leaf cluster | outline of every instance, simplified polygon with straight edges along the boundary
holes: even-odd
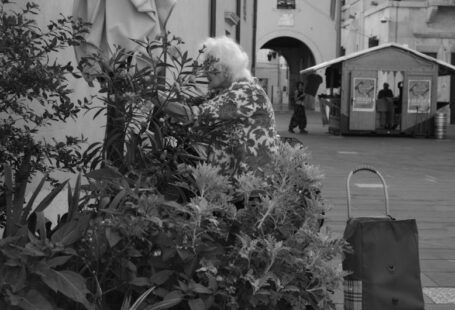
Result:
[[[62,16],[48,25],[47,29],[43,30],[36,25],[33,16],[39,13],[39,7],[33,3],[27,3],[22,10],[13,10],[14,6],[8,1],[2,1],[0,9],[0,162],[8,164],[12,168],[15,181],[13,190],[18,198],[25,193],[26,185],[37,171],[47,173],[54,167],[73,172],[81,165],[82,154],[79,146],[86,138],[67,136],[64,141],[48,140],[39,137],[40,131],[44,128],[71,118],[75,119],[80,111],[80,106],[71,102],[70,95],[73,91],[69,88],[68,75],[78,76],[71,63],[62,64],[57,61],[55,55],[66,47],[79,44],[87,31],[87,24],[69,17]],[[0,214],[4,214],[5,202],[5,185],[0,181]],[[4,176],[3,164],[0,168],[0,176]],[[5,223],[1,220],[0,227]]]
[[[172,184],[179,182],[176,172],[181,164],[195,164],[204,161],[203,146],[214,142],[230,124],[226,121],[209,124],[202,123],[197,126],[184,123],[162,112],[166,105],[176,101],[190,107],[199,104],[208,98],[203,92],[206,83],[204,71],[211,63],[201,60],[202,49],[195,58],[190,57],[187,51],[182,50],[183,40],[166,31],[154,40],[146,41],[134,41],[141,47],[140,51],[131,52],[118,45],[113,55],[107,58],[102,51],[82,58],[79,67],[88,81],[97,81],[100,87],[100,94],[94,98],[79,103],[88,111],[93,111],[94,119],[102,115],[107,117],[106,136],[104,142],[95,142],[83,152],[84,164],[87,170],[94,170],[106,165],[115,167],[122,173],[128,176],[129,182],[147,182],[151,186],[157,187],[161,193],[182,200],[188,199],[186,191]]]
[[[120,309],[114,305],[123,304],[126,310],[135,299],[145,309],[286,309],[302,309],[307,306],[316,309],[335,309],[330,295],[340,284],[343,274],[337,261],[346,245],[343,240],[333,238],[326,228],[320,229],[325,207],[320,191],[322,176],[318,168],[308,163],[307,151],[302,147],[281,143],[279,152],[263,175],[243,174],[234,179],[224,176],[218,167],[206,164],[180,166],[177,172],[181,181],[174,185],[191,193],[189,201],[178,202],[167,198],[155,187],[139,181],[133,184],[115,168],[106,167],[89,173],[89,201],[98,201],[89,208],[96,214],[90,224],[79,250],[87,265],[85,276],[91,292],[105,309]]]
[[[83,238],[89,225],[91,214],[80,211],[80,175],[73,190],[68,185],[68,212],[60,219],[55,227],[45,218],[44,213],[54,199],[66,186],[66,182],[57,187],[32,208],[46,180],[45,176],[24,208],[15,200],[12,194],[12,185],[11,168],[5,164],[5,173],[7,212],[6,228],[4,238],[0,240],[0,309],[78,309],[82,307],[86,309],[95,309],[93,303],[87,299],[90,293],[86,284],[86,279],[79,273],[85,262],[79,256],[76,244]]]
[[[134,183],[114,167],[105,167],[86,174],[88,184],[82,187],[78,179],[74,192],[69,188],[69,209],[56,226],[47,225],[42,212],[52,199],[47,197],[31,215],[25,208],[18,230],[0,243],[0,259],[3,263],[0,302],[26,309],[29,302],[41,305],[45,309],[56,309],[63,306],[67,309],[191,309],[302,309],[309,306],[315,309],[336,309],[332,299],[333,291],[338,288],[343,275],[338,260],[346,246],[343,240],[331,237],[330,232],[320,222],[326,208],[320,193],[322,176],[318,168],[309,164],[306,149],[280,142],[280,150],[263,175],[243,174],[234,179],[224,176],[218,167],[202,163],[195,165],[180,165],[177,173],[181,182],[174,184],[192,194],[190,199],[180,202],[166,198],[158,189],[141,179]],[[20,277],[8,276],[19,271]]]

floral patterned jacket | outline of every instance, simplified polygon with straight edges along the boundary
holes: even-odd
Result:
[[[192,109],[198,123],[210,126],[217,125],[222,130],[218,130],[208,146],[208,161],[220,165],[223,172],[229,174],[234,174],[249,171],[256,171],[269,162],[271,154],[277,150],[276,140],[277,136],[274,112],[270,101],[267,95],[260,85],[252,81],[242,80],[233,83],[229,88],[222,91],[211,99]]]

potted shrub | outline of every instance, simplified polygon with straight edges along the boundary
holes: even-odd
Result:
[[[192,193],[191,198],[183,202],[170,201],[154,187],[146,183],[135,183],[133,188],[123,175],[115,171],[100,170],[87,174],[93,187],[97,189],[95,197],[108,197],[95,207],[97,217],[88,230],[90,238],[85,238],[86,260],[99,269],[86,277],[93,283],[98,283],[104,291],[115,290],[106,302],[115,300],[114,304],[125,303],[129,305],[139,297],[145,309],[235,309],[328,309],[335,308],[330,296],[340,283],[342,275],[337,259],[345,245],[343,240],[334,238],[324,229],[320,230],[321,213],[325,208],[319,193],[321,175],[318,169],[308,163],[306,149],[282,143],[273,163],[266,170],[266,177],[244,174],[232,181],[219,173],[219,168],[207,164],[183,165],[175,172],[181,180],[177,185]],[[239,207],[238,198],[244,197]],[[103,275],[100,280],[94,275]]]

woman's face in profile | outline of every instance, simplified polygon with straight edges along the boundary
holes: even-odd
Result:
[[[208,83],[208,88],[211,89],[219,89],[228,88],[230,83],[229,82],[227,78],[226,70],[225,69],[222,65],[218,63],[215,63],[210,66],[209,67],[206,72]]]

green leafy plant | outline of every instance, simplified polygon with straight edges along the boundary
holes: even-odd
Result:
[[[180,46],[184,42],[179,38],[167,33],[150,42],[136,41],[146,52],[138,55],[119,47],[107,61],[101,54],[94,54],[83,58],[79,65],[80,70],[86,73],[88,80],[99,80],[101,96],[96,96],[104,104],[94,107],[92,103],[87,103],[86,109],[96,109],[95,118],[104,113],[108,116],[108,121],[106,131],[106,139],[103,145],[94,145],[89,159],[96,158],[93,162],[92,168],[97,167],[102,161],[106,160],[112,165],[122,170],[127,170],[143,164],[149,159],[142,151],[148,150],[161,155],[165,151],[169,151],[168,146],[174,144],[175,135],[171,135],[177,124],[172,124],[169,119],[162,111],[163,106],[168,102],[175,101],[191,101],[203,95],[197,83],[203,73],[197,61],[189,57],[187,52],[182,52]],[[175,150],[170,156],[177,156],[181,157],[188,153],[183,150]],[[158,92],[166,93],[167,98],[159,98]],[[147,143],[148,148],[143,147]]]
[[[79,44],[82,34],[87,31],[86,24],[63,17],[49,24],[46,31],[41,30],[34,22],[33,18],[39,11],[38,5],[28,2],[23,10],[13,11],[9,1],[2,0],[0,6],[0,162],[8,164],[12,171],[14,183],[12,189],[14,197],[16,207],[24,203],[27,184],[38,171],[48,175],[50,180],[54,180],[46,173],[55,167],[74,172],[81,160],[79,145],[84,138],[67,136],[65,141],[47,140],[39,137],[39,130],[70,118],[76,118],[80,108],[71,102],[70,97],[71,90],[68,86],[67,75],[78,76],[70,62],[64,65],[54,61],[52,55],[68,46]],[[0,181],[0,213],[4,215],[5,209],[5,185]],[[0,168],[0,180],[5,173],[3,164]],[[4,226],[4,216],[1,217],[0,227]]]
[[[98,81],[100,85],[100,94],[93,100],[86,102],[84,108],[88,110],[96,110],[95,118],[103,114],[107,116],[105,141],[92,144],[84,153],[84,164],[92,170],[105,165],[115,167],[122,173],[128,176],[129,182],[134,182],[141,178],[147,179],[150,184],[159,188],[161,192],[185,200],[185,192],[173,185],[176,181],[175,172],[180,164],[195,164],[203,159],[197,146],[212,142],[210,132],[220,136],[228,122],[222,122],[208,126],[202,123],[198,126],[183,124],[163,112],[163,108],[170,102],[182,102],[190,106],[199,104],[207,99],[208,95],[204,95],[202,90],[206,82],[204,71],[209,64],[200,60],[200,54],[195,58],[189,57],[188,52],[182,50],[183,40],[165,31],[162,35],[151,41],[135,41],[144,49],[143,53],[134,53],[119,47],[107,61],[101,54],[94,54],[83,58],[79,65],[79,69],[86,74],[88,81]],[[98,106],[93,102],[102,102]]]
[[[316,309],[336,309],[330,295],[340,284],[343,275],[338,259],[346,245],[343,240],[331,237],[326,229],[320,230],[320,221],[325,208],[319,189],[322,178],[319,169],[309,164],[306,150],[301,147],[282,143],[273,163],[265,169],[264,176],[240,175],[234,180],[222,175],[218,167],[205,164],[190,166],[181,165],[176,173],[181,181],[176,185],[193,194],[188,201],[179,202],[166,199],[156,188],[140,182],[130,186],[128,180],[114,168],[104,168],[87,174],[94,198],[104,197],[93,207],[97,216],[91,223],[83,245],[84,261],[89,265],[86,277],[90,283],[98,285],[98,298],[106,309],[116,309],[115,305],[123,304],[126,310],[133,300],[138,300],[145,309],[299,309],[309,307]]]
[[[77,309],[78,305],[82,306],[86,309],[94,309],[94,305],[87,299],[89,292],[85,280],[75,267],[84,265],[73,245],[84,236],[90,220],[90,214],[79,212],[80,184],[80,175],[77,181],[74,192],[68,186],[68,213],[58,223],[55,228],[45,217],[43,213],[68,182],[63,183],[46,196],[32,211],[31,208],[47,177],[43,178],[25,208],[20,205],[15,205],[11,195],[13,182],[10,167],[4,166],[5,176],[7,210],[6,237],[0,240],[0,309],[58,309],[62,307],[69,309]]]
[[[319,192],[322,177],[318,168],[309,164],[306,150],[299,145],[293,146],[283,143],[270,166],[266,167],[262,177],[248,173],[231,180],[221,174],[218,167],[205,164],[179,166],[177,172],[180,182],[175,185],[193,194],[188,201],[180,202],[167,199],[157,189],[141,179],[133,184],[115,168],[106,167],[87,173],[88,185],[82,188],[78,179],[73,193],[70,186],[68,192],[69,210],[54,228],[45,226],[46,220],[40,211],[51,202],[51,198],[45,198],[41,208],[17,231],[21,233],[0,242],[0,255],[2,276],[0,305],[28,309],[26,304],[33,303],[52,309],[77,309],[81,307],[89,309],[301,309],[308,307],[315,309],[336,309],[330,295],[340,284],[343,274],[337,262],[345,245],[343,240],[330,237],[329,231],[320,228],[320,220],[325,207]],[[19,271],[21,277],[10,277]]]

